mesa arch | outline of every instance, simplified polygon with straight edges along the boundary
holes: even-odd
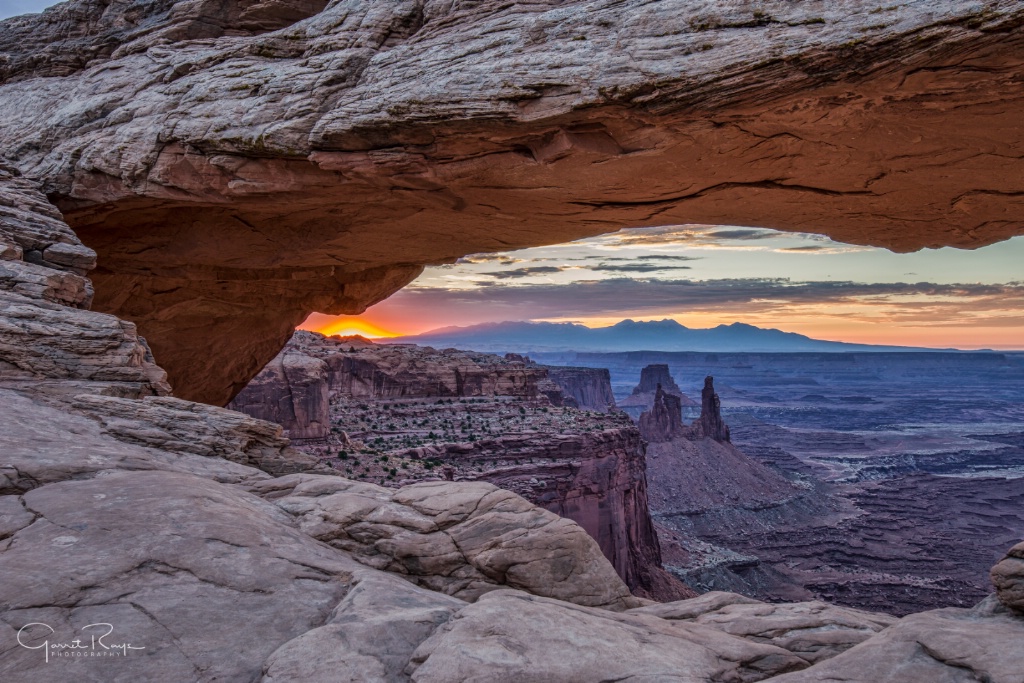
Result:
[[[0,22],[0,144],[8,160],[42,184],[81,238],[99,253],[94,308],[135,321],[181,397],[223,405],[277,352],[308,312],[357,313],[411,281],[425,264],[448,262],[464,254],[561,242],[632,226],[696,223],[747,225],[827,234],[834,239],[903,251],[947,245],[970,249],[1024,233],[1024,2],[1003,0],[969,5],[951,0],[835,3],[555,0],[530,4],[428,0],[281,3],[274,0],[195,1],[110,4],[73,0],[42,15]]]

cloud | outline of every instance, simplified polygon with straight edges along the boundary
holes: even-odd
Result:
[[[700,260],[704,257],[687,256],[681,255],[673,255],[655,254],[653,255],[644,255],[635,257],[635,260],[654,261],[693,261]],[[613,259],[605,259],[609,261]]]
[[[549,274],[562,272],[565,268],[554,266],[535,266],[531,267],[526,267],[505,271],[499,271],[480,273],[484,275],[499,279],[516,279],[539,275]],[[489,283],[484,282],[484,287]]]
[[[675,262],[696,260],[689,257],[657,256],[653,258],[640,257],[636,259],[624,257],[612,257],[602,258],[600,263],[574,266],[526,266],[504,271],[488,271],[477,274],[501,280],[513,280],[574,270],[580,272],[634,273],[640,274],[666,271],[691,270],[691,266],[679,265]],[[481,286],[487,286],[487,281],[478,281]],[[588,261],[592,259],[571,259],[575,261]],[[542,261],[538,259],[534,263]]]
[[[709,238],[720,240],[756,240],[773,238],[780,235],[777,231],[754,229],[725,229],[705,233]]]
[[[515,285],[491,282],[473,289],[418,288],[414,286],[397,293],[388,303],[389,307],[408,306],[410,311],[421,310],[478,309],[489,316],[499,313],[507,319],[582,318],[591,317],[629,317],[709,311],[741,314],[791,310],[795,308],[820,307],[823,315],[845,315],[836,306],[848,305],[912,322],[971,325],[980,315],[994,319],[1020,316],[1024,305],[1024,283],[993,284],[872,283],[817,281],[803,282],[765,278],[706,280],[664,280],[611,278],[562,284],[550,283]]]
[[[673,265],[662,265],[647,263],[632,263],[616,264],[603,263],[593,266],[585,266],[586,270],[601,272],[623,272],[644,273],[660,271],[691,270],[691,266]]]
[[[509,256],[505,254],[473,254],[458,259],[457,264],[472,264],[495,263],[499,263],[503,265],[511,265],[525,262],[525,259],[518,258]]]

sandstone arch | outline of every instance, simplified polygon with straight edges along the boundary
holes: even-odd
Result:
[[[0,23],[0,50],[5,58],[0,87],[0,140],[6,156],[30,177],[38,178],[83,241],[98,252],[95,308],[137,322],[181,397],[223,404],[273,355],[307,312],[356,313],[411,281],[425,264],[445,262],[467,253],[559,242],[629,226],[705,222],[820,232],[839,240],[905,250],[946,245],[972,249],[1024,232],[1024,2],[1004,0],[969,7],[954,1],[870,3],[572,1],[528,4],[439,0],[341,1],[299,22],[241,26],[248,2],[103,3],[75,0],[41,16]],[[69,31],[84,13],[96,21],[90,31]],[[195,33],[214,11],[218,31]],[[76,51],[90,58],[71,65],[59,55]],[[62,53],[42,49],[59,38]]]

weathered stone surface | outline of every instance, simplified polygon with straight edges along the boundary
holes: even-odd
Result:
[[[992,568],[991,577],[999,599],[1005,606],[1024,613],[1024,543],[1020,543],[1009,550],[1006,557]]]
[[[276,475],[307,471],[331,472],[330,468],[318,464],[317,459],[290,448],[280,425],[252,418],[242,413],[168,397],[147,397],[141,400],[135,400],[102,396],[80,395],[73,398],[72,407],[99,420],[104,432],[118,440],[167,451],[215,457],[245,465]]]
[[[673,623],[646,615],[618,614],[581,607],[566,608],[557,602],[505,589],[488,595],[456,614],[417,649],[408,668],[417,683],[483,680],[561,681],[565,683],[622,680],[693,681],[758,681],[777,673],[798,670],[806,664],[782,648],[742,640],[713,629],[686,623]]]
[[[115,386],[121,394],[136,396],[170,393],[166,375],[155,363],[152,354],[132,323],[118,319],[111,315],[70,308],[41,299],[33,299],[11,292],[0,292],[0,385],[17,386],[27,382],[38,385],[40,381],[55,380],[77,392],[86,390],[84,384]]]
[[[990,681],[994,683],[1021,683],[1024,679],[1021,663],[1024,654],[1024,617],[1012,615],[991,598],[972,609],[948,608],[909,615],[856,647],[801,672],[779,676],[778,683],[828,683],[842,681],[846,683],[972,683],[976,681]]]
[[[466,603],[443,594],[418,588],[401,579],[378,573],[354,572],[352,587],[324,626],[307,632],[276,650],[267,661],[262,683],[380,683],[407,680],[404,671],[415,649]]]
[[[606,412],[616,406],[611,387],[610,372],[606,369],[548,366],[547,371],[548,378],[560,387],[564,394],[572,398],[580,409]]]
[[[280,509],[235,489],[196,476],[166,472],[112,472],[89,480],[59,482],[38,488],[22,496],[25,509],[35,516],[33,522],[15,533],[0,554],[0,570],[5,578],[0,587],[0,619],[10,627],[0,632],[0,675],[5,681],[128,680],[251,680],[260,674],[261,664],[279,645],[319,626],[348,590],[351,572],[361,566],[299,532]],[[146,648],[117,661],[55,658],[46,664],[42,652],[17,646],[15,632],[32,621],[48,624],[56,631],[49,640],[67,642],[77,635],[87,639],[92,632],[79,630],[95,621],[112,623],[119,641]],[[50,634],[35,626],[41,638]]]
[[[4,444],[0,458],[0,494],[20,494],[46,484],[73,479],[88,479],[112,471],[164,470],[194,474],[214,481],[236,483],[269,477],[265,473],[209,454],[197,455],[185,451],[169,452],[116,440],[94,419],[74,413],[66,404],[46,405],[38,400],[13,391],[0,389],[0,403],[3,407],[5,419],[0,422],[0,443]]]
[[[512,4],[413,0],[396,3],[240,3],[192,0],[107,4],[76,0],[39,15],[0,23],[0,51],[3,55],[0,143],[20,170],[43,180],[85,242],[100,254],[96,306],[138,323],[183,397],[224,404],[284,345],[293,326],[310,310],[354,314],[412,280],[422,264],[444,262],[468,253],[557,242],[631,226],[698,222],[826,232],[838,240],[907,250],[945,245],[975,248],[1022,232],[1021,109],[1024,8],[1018,0],[913,2],[828,4],[613,0]],[[226,342],[213,349],[201,341],[212,335]]]
[[[156,365],[146,341],[138,335],[135,325],[106,314],[88,311],[94,291],[89,280],[81,274],[95,262],[95,253],[82,244],[35,184],[0,164],[0,242],[4,256],[0,261],[0,386],[21,387],[61,394],[97,391],[132,396],[170,393],[165,372]]]
[[[485,483],[427,482],[393,490],[334,477],[299,474],[254,484],[252,488],[299,518],[301,529],[315,538],[351,553],[356,559],[372,567],[402,574],[423,586],[469,601],[504,585],[578,604],[622,610],[639,604],[602,555],[598,545],[575,523],[536,507],[516,495]]]
[[[659,543],[648,512],[644,446],[637,429],[620,413],[593,412],[564,406],[573,402],[550,377],[551,368],[535,365],[526,358],[401,345],[375,344],[361,338],[327,338],[311,332],[298,332],[279,356],[228,405],[256,417],[283,422],[290,436],[306,436],[298,448],[324,461],[331,461],[351,478],[367,479],[386,486],[406,485],[421,480],[485,481],[519,494],[531,502],[578,523],[596,540],[605,556],[636,595],[672,600],[691,596],[690,590],[661,570]],[[606,372],[571,373],[584,401],[587,387],[610,393]]]
[[[731,593],[710,592],[689,600],[633,609],[630,613],[649,614],[673,621],[685,621],[719,629],[727,633],[755,642],[768,643],[792,652],[810,665],[835,656],[866,640],[897,621],[896,617],[828,605],[820,602],[769,604]]]
[[[28,298],[41,299],[68,306],[79,308],[89,308],[92,302],[93,290],[91,283],[87,278],[73,273],[58,271],[53,269],[24,262],[20,258],[0,260],[0,290],[7,291],[22,295]]]
[[[0,166],[0,243],[4,244],[5,258],[24,259],[26,254],[36,254],[35,258],[42,260],[45,252],[57,253],[63,245],[86,259],[95,260],[95,253],[85,247],[65,222],[60,212],[40,190],[37,180],[22,177],[18,171],[3,162]]]

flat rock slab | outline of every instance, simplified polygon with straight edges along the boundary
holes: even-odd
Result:
[[[693,599],[638,608],[629,612],[635,614],[649,614],[673,621],[684,621],[722,630],[727,633],[756,642],[769,643],[785,649],[811,664],[828,659],[870,638],[899,620],[888,615],[834,606],[818,601],[797,603],[769,604],[731,593],[710,592]]]
[[[831,659],[802,672],[781,676],[775,679],[778,683],[1018,683],[1024,682],[1024,617],[1015,615],[990,598],[971,610],[948,608],[910,615],[863,643]]]
[[[36,517],[8,539],[0,556],[0,652],[0,679],[13,682],[45,681],[250,680],[260,675],[262,662],[280,645],[323,624],[348,590],[353,571],[367,569],[300,532],[280,509],[250,494],[188,474],[152,471],[111,473],[82,481],[69,481],[42,486],[23,496],[24,509]],[[22,632],[22,642],[66,642],[93,634],[80,629],[95,622],[113,624],[112,638],[144,648],[117,660],[56,657],[47,663],[42,651],[17,646],[17,632],[30,623],[47,624],[53,633],[38,625]]]
[[[689,683],[712,681],[757,681],[776,673],[805,668],[805,661],[776,646],[748,642],[713,629],[691,624],[676,624],[645,615],[628,615],[574,606],[505,589],[484,596],[476,603],[458,612],[417,649],[407,670],[416,683],[453,683],[457,681],[505,681],[579,683],[626,680]]]

